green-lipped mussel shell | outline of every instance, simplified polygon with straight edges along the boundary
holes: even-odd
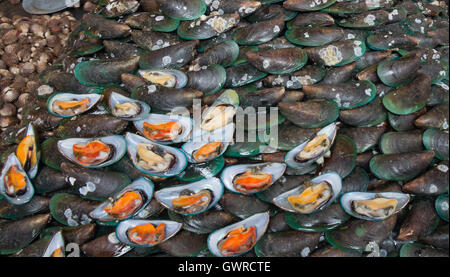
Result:
[[[69,40],[68,45],[70,45],[70,55],[77,57],[82,56],[89,55],[97,52],[104,48],[101,39],[92,37],[87,35],[84,31],[82,24],[81,26],[70,34],[68,40]]]
[[[448,103],[443,103],[433,107],[433,108],[417,118],[414,122],[415,125],[420,128],[436,128],[441,129],[448,130],[449,124],[449,107]]]
[[[299,89],[306,85],[311,85],[320,82],[324,77],[328,73],[324,66],[310,65],[306,65],[299,70],[291,73],[279,75],[270,75],[263,79],[262,81],[265,87],[283,86],[287,89]]]
[[[74,71],[75,77],[78,81],[86,85],[91,86],[104,86],[116,84],[120,84],[121,80],[120,75],[123,73],[134,73],[138,67],[139,57],[126,57],[124,58],[114,58],[102,60],[85,61],[77,64]]]
[[[205,13],[206,7],[205,3],[201,0],[157,0],[158,6],[163,13],[171,18],[178,20],[193,20],[199,17]]]
[[[384,50],[400,48],[409,48],[414,47],[418,44],[418,40],[411,36],[406,34],[395,34],[383,33],[379,32],[381,33],[372,34],[367,37],[367,45],[370,49],[377,50]]]
[[[101,14],[105,16],[107,18],[116,18],[120,17],[136,12],[140,5],[140,2],[135,0],[117,0],[119,1],[112,2],[106,5],[104,9],[102,9]]]
[[[435,202],[435,207],[438,214],[442,219],[448,222],[449,220],[449,215],[448,206],[449,201],[448,192],[447,194],[443,194],[438,197]]]
[[[370,179],[367,173],[363,168],[359,167],[355,167],[353,171],[346,177],[342,180],[342,184],[341,195],[348,192],[352,192],[356,191],[363,192],[367,190],[370,180]]]
[[[429,129],[424,132],[423,135],[423,144],[427,150],[432,150],[436,153],[436,157],[442,160],[449,160],[449,133],[438,129],[432,128],[434,129]]]
[[[396,87],[404,85],[410,82],[414,79],[416,71],[420,68],[421,52],[417,52],[395,59],[390,59],[382,61],[378,64],[377,68],[377,72],[378,76],[383,83],[389,86]]]
[[[435,59],[437,60],[426,61],[422,63],[418,71],[418,72],[426,74],[430,76],[431,80],[431,84],[435,84],[440,82],[445,79],[448,79],[449,70],[449,66],[447,62],[442,59]]]
[[[354,76],[356,64],[353,62],[346,65],[327,69],[325,77],[321,80],[320,84],[323,85],[327,85],[344,83],[348,81]]]
[[[238,91],[239,99],[239,105],[244,109],[248,107],[269,107],[277,104],[285,96],[285,91],[284,87],[276,87],[272,88],[261,89],[256,91],[250,92]]]
[[[356,146],[352,139],[347,136],[340,134],[338,134],[335,139],[334,143],[330,150],[331,154],[330,158],[326,159],[320,173],[332,172],[336,172],[341,178],[345,178],[347,176],[352,172],[355,167],[356,161]]]
[[[342,19],[336,23],[341,27],[360,29],[358,28],[367,29],[371,29],[383,24],[388,24],[400,21],[406,19],[406,15],[407,13],[405,9],[401,8],[396,8],[390,11],[384,10],[376,10],[367,12],[360,14],[354,15],[351,17]]]
[[[46,228],[41,232],[40,236],[41,238],[46,236],[53,235],[60,231],[62,232],[62,235],[66,244],[71,243],[75,243],[81,245],[93,239],[94,239],[96,228],[96,224],[85,224],[87,225],[74,226],[54,227],[50,227]]]
[[[243,63],[238,65],[226,68],[226,80],[225,87],[229,88],[234,87],[240,87],[259,80],[263,78],[269,74],[265,72],[260,71],[249,63]]]
[[[45,76],[40,75],[43,78],[40,78],[43,83],[47,84],[55,89],[55,91],[69,91],[73,93],[84,94],[96,93],[100,93],[101,89],[97,87],[93,87],[87,86],[81,83],[77,80],[73,74],[57,71],[55,71]]]
[[[239,14],[227,14],[221,15],[215,14],[208,16],[204,17],[191,21],[182,21],[177,30],[177,35],[184,39],[189,40],[201,40],[210,38],[218,35],[229,30],[238,24],[239,20]]]
[[[237,58],[239,54],[239,46],[232,40],[227,40],[212,47],[197,55],[196,59],[192,60],[192,64],[195,68],[196,65],[200,66],[205,66],[215,64],[219,64],[225,67],[229,66],[233,64]]]
[[[29,216],[38,213],[47,212],[49,207],[49,198],[37,195],[35,195],[31,200],[31,201],[25,204],[21,205],[14,205],[9,202],[4,198],[0,199],[0,218],[11,219],[15,220]]]
[[[142,55],[139,61],[139,67],[142,69],[179,69],[190,62],[196,54],[196,48],[198,44],[197,40],[189,41],[183,42],[170,46],[160,49],[148,52]]]
[[[119,241],[116,236],[115,232],[113,232],[108,234],[99,236],[93,240],[81,245],[81,249],[85,256],[90,257],[118,257],[122,256],[128,252],[132,250],[132,247],[124,244]],[[111,232],[109,229],[106,231]]]
[[[399,181],[405,181],[410,180],[417,176],[429,166],[434,156],[434,151],[423,151],[421,152],[405,153],[378,155],[371,159],[370,164],[371,172],[379,178],[384,180]]]
[[[85,114],[85,115],[76,116],[76,120],[67,119],[60,123],[60,124],[56,130],[56,136],[63,138],[88,137],[94,137],[107,136],[117,134],[123,132],[128,125],[128,121],[124,121],[109,114]],[[46,155],[43,152],[42,156]],[[55,155],[53,152],[51,155]]]
[[[122,173],[110,171],[104,171],[93,169],[84,168],[67,162],[62,162],[61,168],[67,181],[71,184],[71,191],[80,195],[85,198],[95,200],[105,200],[114,193],[122,189],[131,182],[130,178],[126,175]]]
[[[254,195],[247,195],[225,192],[219,202],[220,206],[226,211],[234,216],[242,219],[247,218],[255,214],[269,211],[273,211],[273,207],[269,204],[264,202],[259,199]]]
[[[185,88],[189,88],[201,91],[203,92],[205,96],[218,92],[224,86],[226,79],[226,72],[224,68],[220,65],[214,64],[215,65],[210,65],[205,68],[198,71],[189,71],[185,73],[188,77],[188,81]]]
[[[426,113],[426,107],[425,107],[420,110],[416,112],[410,114],[404,115],[398,115],[388,112],[388,120],[390,125],[394,130],[399,131],[405,131],[412,130],[416,128],[414,121],[420,116]]]
[[[344,37],[344,33],[341,28],[329,27],[310,27],[306,28],[303,27],[299,28],[292,28],[287,30],[285,35],[288,40],[293,43],[298,45],[305,46],[322,46],[339,40]]]
[[[134,43],[139,47],[145,50],[142,54],[143,55],[148,51],[154,51],[158,50],[181,43],[183,41],[179,37],[173,34],[169,33],[163,33],[154,31],[140,30],[131,30],[131,38]]]
[[[197,234],[186,230],[182,230],[169,240],[168,240],[158,245],[160,249],[172,256],[181,257],[192,257],[196,256],[200,254],[207,249],[207,234]]]
[[[282,18],[286,21],[288,21],[294,18],[297,14],[296,12],[284,9],[281,5],[263,5],[263,6],[257,9],[254,13],[247,17],[247,21],[252,23],[257,22],[261,22],[278,18]]]
[[[313,85],[303,86],[303,91],[308,98],[312,99],[316,98],[332,100],[337,103],[340,109],[352,109],[357,108],[364,105],[368,103],[374,99],[376,95],[376,87],[371,81],[363,80],[364,81],[350,82],[339,84],[335,84],[327,85],[317,84]]]
[[[176,176],[177,179],[187,182],[193,182],[198,181],[202,179],[209,178],[217,175],[223,168],[225,164],[225,159],[221,156],[209,162],[199,164],[195,164],[189,163],[184,171],[177,175]]]
[[[375,99],[371,101],[367,104],[358,108],[346,110],[341,110],[339,116],[340,120],[344,123],[352,126],[361,127],[370,127],[375,126],[386,120],[387,116],[386,112],[379,97],[375,97]]]
[[[383,135],[387,128],[387,123],[384,122],[372,127],[354,127],[339,129],[339,133],[343,134],[351,138],[355,143],[358,154],[362,153],[366,151],[375,147],[378,143],[379,138]]]
[[[380,140],[379,145],[380,150],[385,154],[391,154],[412,152],[416,152],[424,150],[422,142],[422,131],[418,130],[402,132],[388,132],[383,135]]]
[[[402,191],[413,194],[417,195],[432,196],[437,196],[444,193],[448,192],[449,186],[449,171],[448,162],[441,162],[440,164],[436,165],[423,174],[416,178],[402,185]]]
[[[365,53],[362,57],[355,62],[356,64],[356,69],[359,71],[364,69],[372,65],[377,64],[382,61],[393,57],[392,52],[392,50],[372,51],[367,50]]]
[[[310,180],[311,176],[306,175],[290,176],[284,175],[267,189],[263,191],[256,194],[258,198],[266,202],[272,203],[274,198],[283,193],[295,188],[300,184],[304,183],[306,181]]]
[[[256,45],[261,44],[267,42],[271,40],[280,34],[284,27],[284,19],[282,18],[267,21],[250,24],[249,26],[239,28],[235,31],[233,35],[233,39],[240,45]]]
[[[288,151],[303,143],[307,140],[313,137],[320,129],[318,128],[302,128],[294,125],[290,123],[282,124],[278,127],[278,137],[268,136],[268,141],[266,141],[269,145],[283,151]],[[275,142],[277,143],[275,146]]]
[[[325,209],[313,214],[302,214],[286,212],[285,214],[285,218],[288,225],[295,230],[311,232],[322,232],[333,229],[340,225],[350,218],[340,206],[338,203],[335,203],[326,208]]]
[[[429,245],[439,248],[448,249],[449,241],[449,224],[442,224],[431,234],[425,237],[421,238],[421,241],[424,242]]]
[[[101,203],[97,201],[87,200],[83,199],[77,196],[65,193],[56,193],[50,200],[50,211],[55,220],[64,225],[69,226],[75,226],[88,224],[94,221],[87,215],[93,210]]]
[[[281,49],[276,49],[260,51],[251,51],[246,53],[249,62],[255,67],[259,70],[267,72],[271,74],[281,74],[293,72],[298,70],[306,64],[307,60],[307,56],[305,52],[299,48],[285,48]]]
[[[281,114],[294,124],[302,128],[320,128],[325,126],[336,120],[339,115],[339,109],[337,105],[334,101],[325,99],[314,99],[303,102],[290,103],[286,102],[281,102],[278,104]]]
[[[292,230],[273,233],[266,233],[258,242],[255,246],[255,252],[258,257],[307,257],[312,249],[316,248],[319,242],[320,236],[320,232],[306,232]]]
[[[412,208],[408,212],[400,227],[399,234],[398,232],[397,240],[402,241],[416,241],[422,237],[426,236],[432,233],[436,228],[439,223],[439,217],[435,209],[434,201],[430,199],[425,198],[421,199],[419,198],[415,198],[412,204]]]
[[[125,19],[125,24],[126,24],[133,28],[148,30],[149,29],[153,31],[164,32],[170,32],[175,31],[178,27],[181,21],[170,18],[161,14],[157,14],[149,12],[138,12],[140,13],[135,13],[131,15]]]
[[[321,1],[307,0],[288,0],[283,2],[283,6],[285,9],[297,11],[312,11],[321,10],[329,6],[333,5],[336,1],[337,0],[325,0]]]
[[[379,244],[389,236],[395,225],[397,220],[397,215],[394,215],[383,221],[370,221],[359,219],[352,219],[340,226],[330,231],[326,231],[326,238],[331,245],[342,250],[363,252],[369,243],[374,242]]]
[[[131,29],[128,25],[117,22],[113,20],[109,20],[100,15],[96,14],[89,13],[84,15],[82,19],[82,24],[84,27],[87,34],[94,37],[102,39],[110,39],[121,38],[125,37],[129,35]]]
[[[17,220],[13,221],[10,221],[0,224],[0,254],[5,255],[14,253],[25,247],[31,243],[39,234],[50,221],[52,217],[50,214],[40,214],[38,215],[32,216]]]
[[[311,47],[305,48],[309,59],[316,63],[327,66],[340,66],[345,65],[354,61],[358,59],[365,54],[366,47],[364,41],[351,39],[347,40],[335,42],[323,46]]]
[[[108,53],[109,57],[114,58],[122,58],[132,56],[139,56],[142,54],[143,50],[133,44],[120,41],[116,40],[103,40],[103,45],[105,48],[106,53]]]
[[[432,246],[424,244],[413,242],[408,242],[402,246],[399,256],[402,257],[448,257],[448,251],[443,249],[435,248]]]
[[[67,161],[63,155],[59,153],[57,146],[58,140],[57,138],[49,138],[42,142],[41,147],[42,151],[42,155],[41,159],[44,164],[53,169],[60,171],[61,169],[60,167],[61,163]],[[45,178],[51,178],[52,182],[53,181],[53,177],[47,177],[42,176],[43,180],[48,180]],[[61,182],[57,182],[57,183],[61,184],[56,187],[63,187],[63,183],[61,179]],[[37,179],[38,178],[39,180],[41,174],[47,174],[45,173],[39,172]],[[38,186],[39,188],[39,183]],[[43,189],[46,190],[48,189]]]
[[[329,244],[325,244],[323,247],[319,247],[310,254],[310,257],[331,257],[329,258],[336,257],[361,257],[363,253],[351,251],[347,251],[340,249],[336,248]]]
[[[300,13],[292,20],[287,23],[287,27],[288,29],[292,28],[307,27],[312,27],[329,26],[334,24],[334,18],[328,14],[323,12],[317,12]]]
[[[448,85],[442,82],[439,82],[431,87],[430,97],[427,103],[427,106],[434,106],[443,103],[447,103],[449,102],[449,98]]]
[[[179,222],[183,224],[183,229],[192,232],[199,234],[207,234],[231,224],[237,221],[236,217],[224,211],[214,210],[209,210],[205,212],[200,214],[183,216],[178,214],[171,211],[168,212],[170,219]]]

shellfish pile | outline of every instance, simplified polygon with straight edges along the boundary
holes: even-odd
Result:
[[[300,257],[345,256],[448,256],[448,135],[449,110],[448,101],[448,1],[342,0],[99,0],[89,2],[93,12],[84,14],[78,27],[71,33],[64,52],[52,66],[40,74],[41,81],[55,90],[50,94],[36,94],[23,110],[21,123],[1,133],[2,146],[0,186],[0,254],[16,256],[65,256],[67,244],[78,245],[83,256],[256,256],[265,257],[288,256]],[[248,119],[241,120],[242,111],[248,112]]]

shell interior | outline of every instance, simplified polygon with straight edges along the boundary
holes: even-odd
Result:
[[[126,153],[127,145],[126,141],[123,136],[117,135],[108,136],[99,138],[72,138],[58,141],[57,146],[60,153],[69,160],[81,166],[89,168],[96,168],[105,167],[110,165],[120,160]],[[109,159],[99,164],[93,165],[87,165],[79,162],[75,157],[73,151],[73,144],[87,144],[92,141],[97,140],[106,144],[114,147],[114,151],[113,156]]]
[[[290,167],[295,168],[301,168],[311,164],[316,161],[324,155],[331,147],[333,143],[337,133],[337,127],[336,123],[332,123],[317,132],[315,136],[323,134],[327,134],[330,144],[327,149],[318,156],[304,162],[300,162],[295,159],[296,155],[302,151],[311,139],[309,139],[296,147],[287,153],[284,159],[285,163]]]
[[[154,142],[161,144],[169,144],[183,142],[188,141],[193,127],[193,119],[185,116],[178,115],[174,115],[154,114],[153,113],[140,120],[134,122],[136,129],[138,129],[141,134],[145,134],[143,127],[145,122],[153,124],[159,124],[174,121],[181,125],[181,132],[172,140],[159,140]]]
[[[34,166],[30,169],[27,171],[27,175],[28,175],[30,179],[32,179],[37,175],[39,162],[41,152],[39,151],[37,143],[37,135],[34,126],[30,123],[28,126],[27,131],[25,136],[27,137],[29,136],[33,136],[34,143],[34,147],[37,148],[36,151],[36,162]],[[17,149],[16,151],[16,156],[17,154]]]
[[[229,166],[224,169],[221,174],[221,179],[227,189],[231,191],[236,193],[240,193],[244,194],[243,192],[236,190],[233,182],[235,177],[239,174],[243,173],[254,168],[259,168],[263,173],[267,173],[273,175],[271,180],[270,185],[265,188],[266,189],[280,178],[284,173],[286,169],[286,164],[282,163],[277,163],[267,162],[269,163],[247,164],[242,164]],[[251,193],[244,193],[247,194],[253,194]]]
[[[51,1],[43,0],[24,0],[22,3],[23,9],[27,12],[31,14],[48,14],[56,12],[64,9],[68,7],[72,7],[80,2],[80,0],[55,0]]]
[[[253,247],[264,234],[266,232],[269,222],[269,213],[268,212],[264,213],[259,213],[251,216],[241,221],[212,232],[209,236],[207,242],[209,250],[214,256],[221,257],[223,256],[218,246],[219,241],[225,237],[232,230],[242,226],[245,228],[248,228],[252,226],[256,226],[256,238],[255,242],[251,248],[246,251],[248,251]],[[235,255],[229,255],[232,256],[238,256],[243,254],[246,252],[242,252]]]
[[[155,70],[150,69],[146,70],[138,70],[140,76],[150,82],[153,83],[172,88],[183,88],[187,84],[188,80],[187,75],[183,72],[179,70]]]
[[[328,206],[336,200],[342,188],[342,182],[341,178],[337,173],[333,172],[329,172],[324,174],[323,174],[316,177],[311,180],[312,183],[318,184],[324,181],[330,184],[332,189],[333,193],[331,197],[327,202],[317,209],[310,213],[314,213],[318,211],[322,210]],[[280,208],[287,211],[294,213],[300,213],[292,207],[287,198],[292,195],[297,195],[303,192],[305,188],[303,184],[293,189],[279,195],[273,199],[273,203]]]
[[[130,191],[134,191],[138,190],[145,194],[145,199],[146,201],[141,204],[140,208],[128,216],[127,218],[130,218],[138,214],[141,210],[145,208],[146,206],[151,200],[153,196],[154,189],[154,185],[150,180],[145,177],[140,177],[132,182],[131,184],[127,186],[108,200],[102,203],[88,215],[96,220],[103,221],[115,221],[116,219],[107,213],[104,209],[107,205],[111,203],[111,199],[115,200],[125,192]]]
[[[85,112],[89,110],[95,106],[102,98],[103,96],[100,94],[84,94],[62,93],[56,93],[47,100],[47,108],[50,113],[56,116],[65,118],[68,117],[72,117]],[[73,115],[63,115],[55,111],[53,106],[56,101],[80,101],[84,99],[89,99],[89,102],[86,108],[81,111],[77,112],[76,113],[75,111]]]
[[[171,177],[177,175],[185,169],[187,165],[187,158],[184,152],[176,148],[155,143],[141,136],[131,133],[127,133],[125,137],[127,144],[127,148],[128,154],[134,165],[137,169],[146,174],[154,176],[163,177]],[[143,168],[138,164],[137,157],[137,148],[138,144],[150,144],[161,149],[162,150],[167,152],[175,157],[175,163],[169,168],[163,171],[148,170]]]
[[[176,233],[180,231],[182,227],[182,224],[174,221],[162,220],[140,220],[131,219],[120,222],[116,229],[116,234],[119,241],[127,245],[135,247],[151,247],[163,242],[173,237]],[[162,240],[155,244],[146,246],[138,244],[130,240],[126,232],[130,229],[140,225],[149,224],[149,223],[153,224],[155,227],[161,224],[165,224],[165,235]]]
[[[202,130],[213,131],[223,127],[230,123],[236,112],[239,105],[239,97],[237,93],[233,90],[229,89],[222,93],[216,100],[211,107],[208,108],[203,112],[200,127]],[[222,111],[220,111],[220,117],[217,116],[218,112],[218,106],[223,106],[226,108]],[[216,121],[217,117],[219,119],[218,122]],[[231,108],[227,108],[228,105]]]
[[[389,217],[371,217],[364,215],[355,212],[352,206],[352,201],[357,200],[369,200],[377,198],[383,198],[394,199],[398,201],[393,214],[397,213],[401,210],[409,203],[410,197],[408,194],[393,192],[374,193],[370,192],[349,192],[342,195],[340,201],[342,207],[346,212],[354,217],[362,219],[367,220],[377,221],[385,219]]]
[[[62,231],[58,231],[51,239],[43,255],[43,257],[53,257],[53,255],[59,248],[62,252],[61,253],[63,256],[65,253],[65,246],[64,239],[62,233]]]
[[[131,121],[135,121],[140,120],[144,118],[150,113],[151,109],[149,105],[142,101],[136,100],[115,92],[112,92],[109,98],[108,106],[112,114],[117,117],[123,120]],[[139,106],[139,110],[137,114],[128,116],[121,116],[116,113],[114,107],[118,104],[124,104],[126,103],[133,103],[138,105]]]
[[[34,188],[28,176],[22,167],[20,162],[15,154],[11,153],[8,157],[5,163],[1,172],[0,181],[0,192],[8,201],[14,205],[21,205],[29,202],[32,198],[34,194]],[[6,185],[4,181],[6,175],[8,171],[12,166],[16,166],[18,172],[22,174],[25,179],[26,184],[26,188],[23,194],[12,197],[6,194]]]

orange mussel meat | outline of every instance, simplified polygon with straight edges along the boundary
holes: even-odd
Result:
[[[113,149],[114,148],[100,141],[93,141],[86,144],[75,144],[72,146],[75,159],[80,163],[84,165],[97,165],[102,163],[108,160],[112,155]]]
[[[22,172],[19,169],[17,165],[12,165],[8,170],[5,175],[3,180],[5,185],[6,193],[8,196],[13,197],[24,194],[26,190],[27,182],[26,178]]]
[[[77,101],[78,100],[66,101],[55,101],[53,105],[54,109],[55,112],[61,115],[66,116],[71,116],[84,111],[88,109],[90,102],[89,98],[84,98],[84,99]]]
[[[140,192],[134,191],[127,191],[120,196],[115,202],[108,205],[104,208],[105,212],[106,212],[113,217],[120,220],[128,217],[138,210],[143,204],[145,202]]]
[[[175,139],[177,135],[179,135],[181,131],[181,127],[179,123],[175,121],[171,121],[167,122],[158,124],[153,124],[146,122],[143,123],[143,129],[144,135],[148,138],[152,140],[166,141],[173,140]]]
[[[36,165],[37,159],[35,140],[34,136],[30,135],[24,138],[19,144],[16,151],[17,158],[18,158],[22,166],[25,171],[29,171],[31,169]]]
[[[206,189],[198,192],[194,194],[186,195],[182,195],[172,200],[172,204],[175,209],[183,212],[190,213],[196,213],[201,211],[207,208],[210,203],[212,199],[212,192]]]
[[[256,241],[256,227],[252,226],[248,228],[241,226],[231,231],[218,243],[218,247],[222,255],[227,256],[242,253],[247,251],[253,247]]]
[[[207,143],[209,144],[204,145],[197,150],[193,152],[194,159],[199,162],[204,162],[212,159],[218,156],[221,150],[222,145],[221,141],[216,141],[218,142]]]
[[[149,224],[138,225],[128,230],[128,236],[130,240],[137,244],[142,245],[153,245],[162,241],[165,237],[165,224],[163,223],[159,225],[155,228],[154,224],[148,223]]]
[[[265,188],[271,184],[273,176],[271,174],[253,170],[249,170],[245,172],[236,176],[233,183],[236,190],[245,193],[250,192],[254,192],[259,191]]]

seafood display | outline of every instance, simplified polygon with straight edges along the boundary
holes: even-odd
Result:
[[[81,256],[118,257],[168,256],[183,257],[284,257],[361,256],[370,257],[448,256],[449,116],[449,35],[448,2],[412,0],[348,1],[280,0],[88,0],[82,9],[79,22],[57,60],[40,74],[40,81],[54,90],[48,93],[36,93],[21,110],[21,120],[15,125],[0,129],[0,254],[15,257],[70,257],[68,245],[77,245]],[[30,1],[22,1],[27,12],[37,14],[54,13],[79,1]]]

